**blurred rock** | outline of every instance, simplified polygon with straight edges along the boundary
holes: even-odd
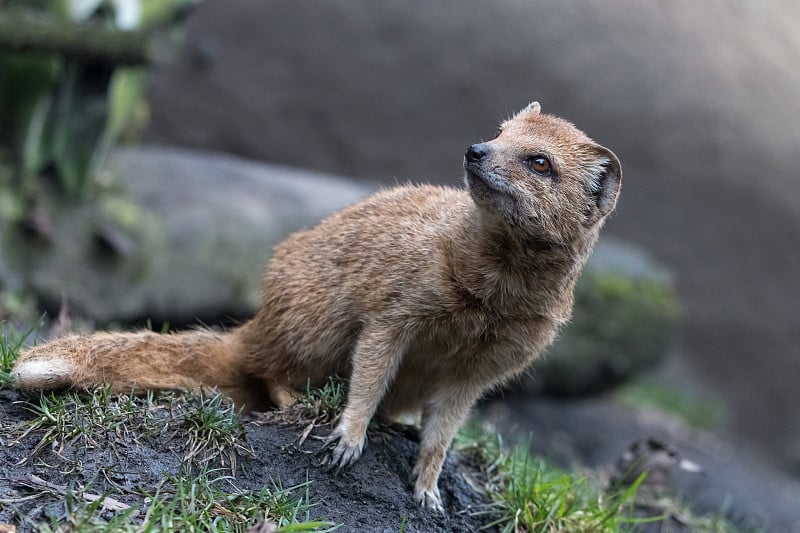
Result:
[[[203,147],[387,183],[410,179],[452,184],[459,180],[461,155],[469,143],[492,136],[498,121],[535,98],[541,101],[544,111],[564,116],[617,153],[623,163],[625,183],[620,204],[605,232],[646,247],[672,270],[683,309],[679,352],[693,371],[730,403],[734,428],[789,465],[800,436],[800,410],[790,407],[798,403],[800,303],[800,178],[800,68],[800,3],[791,0],[694,2],[687,0],[656,2],[622,0],[465,2],[461,0],[407,3],[334,0],[316,3],[312,9],[287,0],[205,0],[189,20],[189,45],[177,62],[154,75],[150,90],[153,120],[146,137],[159,142]],[[209,47],[208,62],[196,60]]]
[[[636,441],[654,439],[665,444],[682,458],[702,467],[702,473],[682,468],[679,460],[667,468],[667,475],[661,477],[678,499],[697,512],[712,515],[724,515],[742,531],[787,532],[800,532],[800,486],[785,472],[765,465],[762,457],[750,453],[727,435],[714,435],[688,426],[678,419],[657,410],[622,406],[612,397],[606,396],[565,400],[542,397],[534,401],[518,396],[487,402],[481,406],[481,413],[496,425],[510,443],[520,438],[528,442],[533,453],[546,458],[565,468],[604,469],[610,477],[616,473],[619,457]],[[683,528],[671,529],[665,522],[663,528],[649,528],[645,530],[659,532],[687,530]],[[717,531],[712,528],[693,528],[689,525],[689,531]]]
[[[576,288],[575,307],[572,320],[562,331],[554,344],[520,381],[521,390],[560,396],[589,394],[603,391],[655,365],[663,359],[671,343],[677,320],[677,303],[668,272],[639,247],[610,238],[602,239],[590,260]]]
[[[126,322],[149,319],[180,324],[223,317],[242,318],[252,313],[260,297],[261,273],[272,247],[292,231],[312,225],[327,215],[369,194],[370,188],[330,176],[272,165],[257,164],[233,157],[204,152],[154,147],[118,150],[109,163],[110,174],[123,191],[101,195],[98,200],[84,204],[71,204],[45,199],[54,224],[46,241],[31,241],[22,228],[8,225],[2,229],[0,253],[0,280],[17,278],[17,285],[30,287],[53,315],[64,299],[78,314],[103,323],[115,321]]]

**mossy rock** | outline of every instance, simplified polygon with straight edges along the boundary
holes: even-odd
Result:
[[[523,388],[552,395],[581,395],[599,392],[622,382],[633,375],[654,366],[663,359],[671,341],[678,313],[675,295],[669,275],[642,251],[634,247],[609,239],[601,243],[595,255],[590,261],[576,288],[574,313],[571,323],[564,328],[554,344],[523,380]]]
[[[54,315],[63,299],[77,315],[102,324],[140,322],[148,319],[178,325],[229,318],[238,319],[252,315],[260,298],[261,274],[272,247],[296,229],[312,226],[327,215],[368,195],[372,189],[331,175],[248,161],[225,155],[190,150],[151,146],[116,150],[109,161],[107,172],[113,183],[90,202],[66,202],[56,192],[43,190],[40,196],[41,220],[32,229],[24,224],[0,224],[0,287],[35,295],[41,305]]]

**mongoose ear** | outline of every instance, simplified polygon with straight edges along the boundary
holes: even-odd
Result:
[[[615,207],[621,186],[621,166],[618,158],[610,149],[597,145],[592,145],[592,151],[595,156],[594,164],[589,165],[587,187],[593,199],[595,216],[590,216],[590,223],[610,214]]]
[[[529,104],[522,110],[515,114],[514,118],[520,117],[520,116],[528,114],[535,114],[537,115],[541,113],[541,107],[538,101],[534,101]]]

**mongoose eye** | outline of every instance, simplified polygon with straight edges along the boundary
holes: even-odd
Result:
[[[543,176],[550,176],[552,172],[552,167],[550,161],[545,157],[541,155],[538,155],[531,157],[527,160],[530,167],[533,171]]]

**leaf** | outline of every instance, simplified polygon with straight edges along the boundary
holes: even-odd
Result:
[[[27,184],[26,188],[30,188],[31,182],[44,166],[48,157],[48,148],[45,135],[48,116],[51,106],[52,99],[49,93],[40,95],[28,118],[27,123],[22,130],[24,137],[21,144],[20,155],[20,167],[23,182]]]
[[[144,73],[140,69],[128,68],[119,68],[112,74],[108,96],[109,100],[109,110],[107,128],[108,135],[112,139],[118,139],[124,132],[138,108],[143,102]]]
[[[65,65],[65,76],[56,94],[52,115],[52,140],[53,162],[64,192],[72,198],[78,198],[90,189],[89,184],[93,177],[93,167],[99,147],[107,148],[108,139],[106,130],[107,116],[107,94],[112,71],[112,67],[102,68],[98,66],[88,67],[75,61],[68,61]]]

